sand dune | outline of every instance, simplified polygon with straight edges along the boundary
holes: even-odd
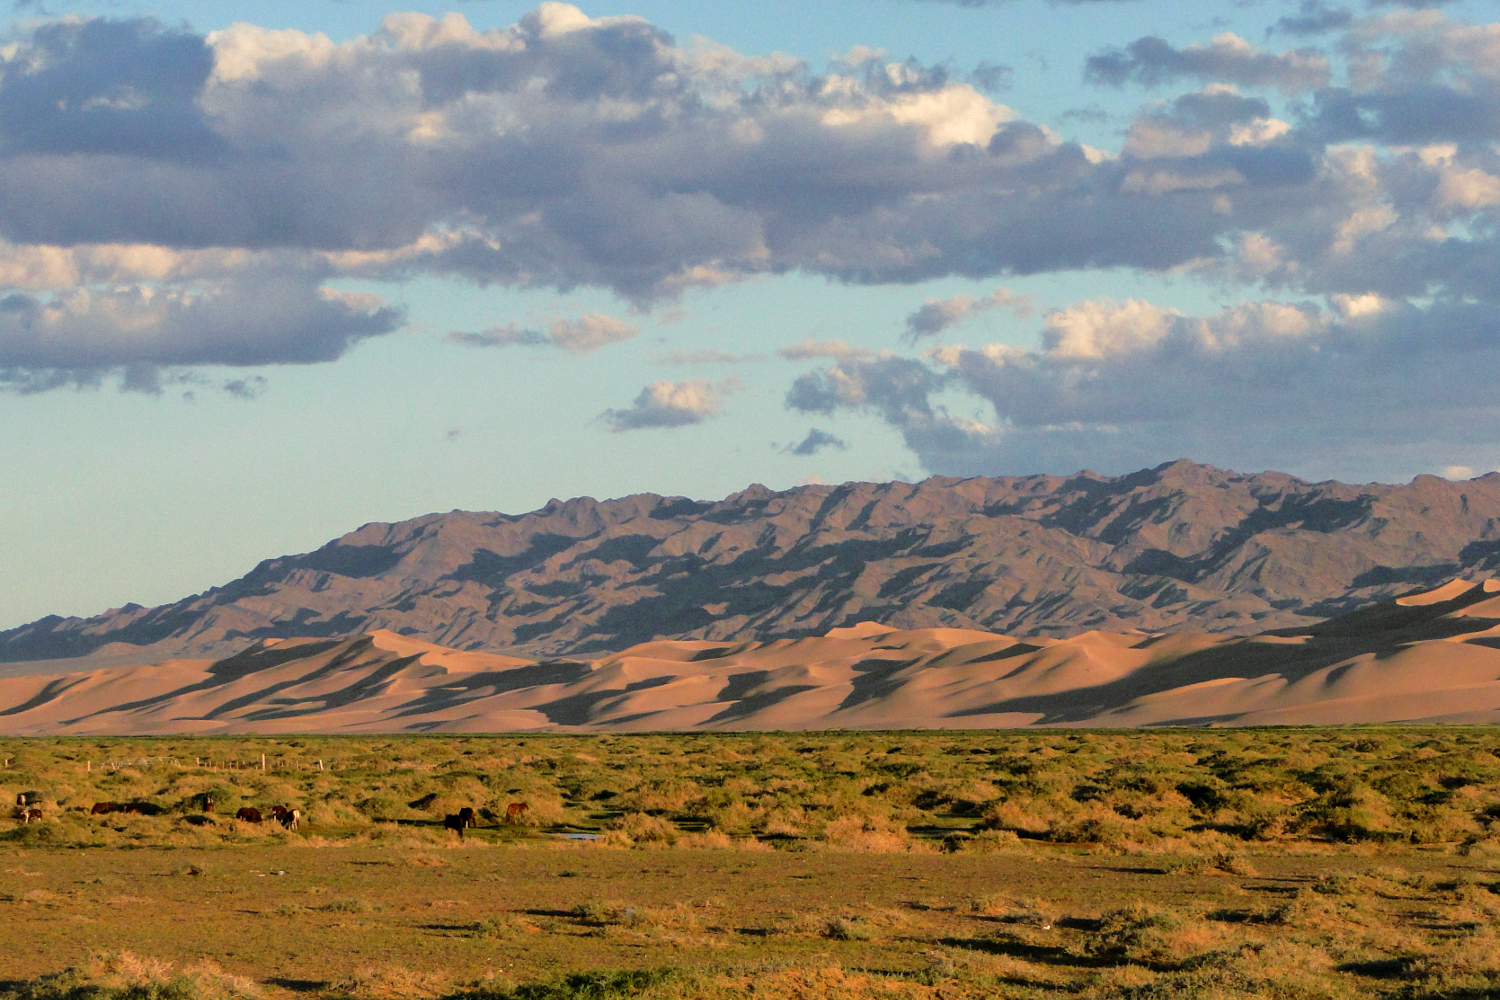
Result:
[[[1477,583],[1458,579],[1307,628],[1243,636],[1088,631],[1066,639],[1026,639],[956,628],[895,629],[869,621],[817,637],[765,642],[651,641],[596,660],[536,660],[451,649],[381,630],[346,638],[267,640],[223,660],[187,660],[0,679],[0,732],[11,735],[294,732],[758,730],[1302,724],[1417,721],[1500,722],[1500,578]]]

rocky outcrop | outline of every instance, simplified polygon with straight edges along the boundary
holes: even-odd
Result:
[[[604,502],[582,497],[521,515],[456,512],[363,527],[310,553],[267,560],[238,581],[160,608],[129,606],[87,619],[50,617],[0,634],[0,663],[140,651],[141,659],[226,656],[260,640],[298,636],[339,638],[382,629],[457,649],[542,657],[595,655],[661,637],[742,641],[811,636],[866,619],[905,629],[943,627],[1053,638],[1092,629],[1196,630],[1242,634],[1307,624],[1462,574],[1484,579],[1500,567],[1500,472],[1461,483],[1423,475],[1405,486],[1311,483],[1280,473],[1244,475],[1183,461],[1117,478],[1091,474],[813,485],[777,492],[756,485],[715,503],[644,494]]]

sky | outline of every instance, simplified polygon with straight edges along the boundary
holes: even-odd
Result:
[[[1273,468],[1314,480],[1404,482],[1421,473],[1465,479],[1500,467],[1500,17],[1491,3],[1360,0],[801,0],[618,0],[580,5],[489,0],[396,8],[369,2],[23,0],[0,41],[0,627],[176,599],[238,577],[262,559],[311,549],[362,524],[455,509],[525,512],[556,498],[650,492],[715,500],[751,485],[1135,470],[1183,457],[1249,473]]]

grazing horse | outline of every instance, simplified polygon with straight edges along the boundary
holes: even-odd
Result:
[[[460,840],[464,840],[464,830],[468,824],[465,821],[459,814],[450,814],[445,816],[443,827],[448,830],[452,830],[456,832]]]
[[[259,810],[253,807],[246,806],[239,809],[236,815],[236,819],[258,824],[262,822],[262,816]]]
[[[156,816],[162,814],[163,808],[153,803],[138,801],[132,801],[117,807],[117,811],[129,814],[148,816]]]
[[[457,815],[466,827],[473,828],[477,825],[475,810],[471,807],[463,807]]]
[[[279,805],[273,805],[268,808],[269,816],[276,821],[284,824],[289,811],[285,806]]]
[[[507,806],[505,818],[506,822],[513,823],[520,822],[521,818],[529,809],[528,803],[524,802],[512,802]]]
[[[294,808],[289,810],[283,809],[278,818],[284,828],[290,831],[296,831],[299,827],[301,814],[299,809]]]
[[[18,794],[14,815],[21,825],[26,825],[33,820],[42,820],[43,813],[40,807],[28,805],[25,793]]]
[[[98,802],[93,805],[90,811],[90,815],[102,815],[123,810],[123,806],[116,802]]]

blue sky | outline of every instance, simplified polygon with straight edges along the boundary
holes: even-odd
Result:
[[[308,549],[363,523],[456,508],[525,511],[556,497],[654,492],[716,499],[747,485],[1092,470],[1115,474],[1183,456],[1249,472],[1273,467],[1314,479],[1403,481],[1423,472],[1464,478],[1500,467],[1494,384],[1500,293],[1500,30],[1490,4],[993,0],[610,3],[580,5],[485,2],[391,8],[371,3],[18,3],[0,55],[0,510],[5,532],[0,625],[174,599],[239,576],[262,558]]]

